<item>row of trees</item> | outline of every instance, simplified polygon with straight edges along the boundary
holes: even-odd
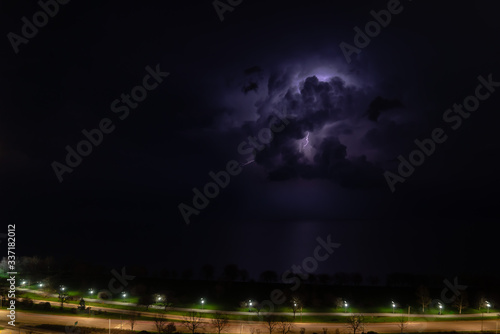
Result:
[[[234,282],[237,281],[246,282],[251,280],[248,271],[240,268],[234,264],[230,264],[223,268],[221,275],[217,276],[216,275],[215,267],[211,265],[204,265],[201,269],[198,277],[204,280],[210,281],[217,280],[222,280]],[[309,283],[329,284],[344,285],[360,285],[363,281],[363,276],[359,273],[348,273],[340,272],[333,275],[323,274],[309,274],[306,281]],[[191,280],[196,277],[195,273],[191,268],[180,272],[165,269],[167,270],[161,270],[158,274],[161,278]],[[258,277],[258,281],[265,283],[275,283],[280,282],[281,277],[276,271],[270,270],[264,270]],[[380,282],[379,278],[374,276],[367,277],[367,282],[372,285],[378,285]]]
[[[185,329],[194,334],[201,330],[206,330],[207,325],[211,325],[216,333],[220,334],[229,327],[229,322],[227,316],[221,313],[216,313],[209,323],[203,321],[200,314],[195,312],[190,312],[187,316],[183,317],[181,324]],[[283,334],[289,334],[294,330],[295,326],[293,322],[288,317],[268,315],[263,318],[263,323],[270,334],[276,333]],[[360,314],[354,314],[347,317],[345,323],[347,328],[355,334],[360,331],[364,331],[364,316]],[[176,325],[172,322],[168,323],[166,319],[158,317],[154,320],[158,334],[172,334],[176,332]],[[407,327],[408,323],[407,318],[403,314],[397,323],[402,334]],[[260,329],[256,328],[250,328],[250,334],[260,334]],[[322,328],[324,334],[328,334],[328,328]],[[300,328],[300,334],[305,334],[305,328]],[[133,331],[133,324],[136,320],[131,320],[131,328]],[[336,334],[340,333],[339,329],[336,329]]]
[[[423,313],[428,306],[435,307],[444,306],[444,304],[448,304],[457,309],[460,315],[463,310],[467,309],[470,306],[469,301],[468,292],[464,289],[455,289],[454,294],[448,300],[444,301],[437,299],[432,299],[430,295],[429,291],[427,287],[420,285],[416,291],[417,301],[421,308]],[[492,306],[486,299],[484,296],[478,296],[476,303],[478,310],[486,308]]]
[[[54,257],[23,256],[17,259],[16,266],[23,275],[32,277],[33,281],[54,274],[60,274],[66,272],[71,273],[75,273],[84,277],[89,273],[98,274],[106,274],[110,271],[102,266],[88,263],[77,262],[73,259],[65,261],[63,260],[56,261]],[[225,266],[220,275],[216,275],[216,271],[213,265],[206,264],[201,269],[197,275],[192,269],[186,269],[182,271],[178,271],[169,269],[157,270],[155,275],[162,278],[173,279],[191,280],[196,278],[210,281],[214,280],[237,281],[245,282],[250,280],[250,276],[247,270],[240,268],[235,264],[230,264]],[[310,283],[346,285],[360,285],[363,281],[363,276],[359,273],[346,273],[340,272],[333,275],[322,274],[318,275],[310,274],[307,280]],[[258,277],[259,281],[267,283],[275,283],[281,280],[280,276],[276,271],[270,270],[265,270]],[[144,267],[140,267],[128,266],[129,271],[135,275],[140,276],[148,276],[148,270]],[[4,273],[8,272],[8,259],[4,256],[0,262],[0,272]],[[378,284],[379,280],[375,277],[370,277],[366,280],[371,284]]]

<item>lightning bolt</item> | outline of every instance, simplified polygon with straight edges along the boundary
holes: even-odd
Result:
[[[240,166],[242,166],[242,167],[254,162],[256,160],[250,160],[244,163],[241,163]]]
[[[301,148],[300,152],[301,151],[307,147],[309,143],[309,132],[306,132],[306,137],[304,138],[305,142],[301,147]]]

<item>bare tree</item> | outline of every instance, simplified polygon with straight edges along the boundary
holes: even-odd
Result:
[[[183,317],[182,324],[187,330],[194,334],[198,328],[199,329],[204,328],[205,324],[202,320],[200,313],[196,312],[190,312],[187,314],[188,315]]]
[[[417,290],[416,292],[417,300],[419,305],[422,305],[422,312],[425,312],[425,307],[426,307],[430,304],[431,300],[428,289],[425,286],[421,285],[420,285]]]
[[[480,298],[478,300],[478,310],[480,310],[480,309],[485,307],[486,305],[486,298],[481,294]]]
[[[269,331],[269,334],[271,334],[277,329],[278,325],[278,319],[276,319],[273,315],[269,315],[264,318],[265,324]]]
[[[209,264],[205,264],[201,269],[202,275],[203,276],[205,280],[213,280],[214,276],[214,271],[215,271],[213,266]]]
[[[353,330],[353,334],[356,334],[356,331],[364,326],[364,319],[363,315],[359,314],[351,314],[353,315],[347,317],[346,323],[347,327],[351,330]]]
[[[137,320],[140,316],[140,314],[138,313],[132,313],[129,317],[128,321],[129,321],[132,332],[134,329],[135,324]]]
[[[253,301],[253,305],[256,310],[257,315],[259,315],[263,305],[259,302],[257,301]]]
[[[460,314],[463,312],[461,311],[465,309],[469,306],[468,301],[467,295],[465,291],[459,291],[459,293],[454,300],[452,306],[458,309]]]
[[[155,320],[155,325],[158,333],[161,334],[163,334],[166,330],[167,322],[165,318],[161,317],[155,317],[154,322]]]
[[[402,312],[400,317],[398,317],[398,321],[397,324],[398,328],[400,328],[402,334],[407,327],[408,325],[408,319]]]
[[[294,326],[292,322],[286,317],[280,317],[277,322],[276,330],[282,334],[287,334],[291,332]]]
[[[219,334],[229,326],[229,324],[228,317],[220,312],[216,312],[214,315],[213,319],[211,320],[212,324],[217,330],[218,334]]]

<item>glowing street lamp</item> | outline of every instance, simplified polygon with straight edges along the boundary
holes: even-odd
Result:
[[[39,288],[42,288],[43,287],[43,283],[39,283]]]
[[[94,292],[94,291],[91,287],[89,290],[89,294],[92,296]]]
[[[491,304],[487,301],[485,302],[487,309],[487,313],[489,313],[489,309],[491,306]]]
[[[205,302],[204,299],[205,298],[201,298],[201,306],[202,310]]]
[[[249,313],[251,311],[252,303],[252,302],[250,299],[248,304],[249,306]]]
[[[441,315],[442,310],[443,306],[440,302],[438,306],[439,308],[439,315]]]
[[[348,305],[346,301],[344,301],[345,313],[347,312],[347,307]]]
[[[393,300],[392,303],[393,313],[395,313],[395,307],[396,305]]]
[[[27,283],[26,282],[24,279],[21,283],[22,287],[23,286]]]
[[[123,298],[126,298],[127,297],[127,293],[125,292],[123,292],[122,295]]]

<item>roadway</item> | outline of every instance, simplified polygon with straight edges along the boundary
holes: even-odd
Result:
[[[32,327],[41,324],[52,324],[68,326],[68,333],[72,333],[71,328],[75,322],[78,322],[78,326],[108,328],[108,326],[117,329],[130,329],[130,323],[126,320],[111,319],[111,320],[89,317],[65,316],[20,312],[16,312],[16,329],[7,324],[7,311],[0,311],[0,326],[6,327],[6,333],[19,333],[19,328]],[[453,331],[482,331],[495,331],[498,325],[497,320],[486,319],[483,321],[479,320],[439,321],[428,321],[410,322],[404,332]],[[260,329],[261,333],[266,333],[268,330],[264,323],[239,321],[230,321],[228,329],[224,332],[229,333],[253,334],[251,330]],[[306,329],[306,333],[323,333],[323,328],[327,328],[329,333],[334,333],[335,329],[346,330],[347,328],[345,324],[320,323],[302,323],[298,322],[293,324],[295,333],[302,327]],[[401,331],[397,323],[372,323],[366,322],[362,331],[372,331],[390,333],[400,333]],[[143,330],[154,332],[156,328],[153,321],[137,321],[134,326],[134,330]],[[206,327],[198,332],[215,331],[207,319]],[[179,330],[182,330],[181,324],[175,323]]]

